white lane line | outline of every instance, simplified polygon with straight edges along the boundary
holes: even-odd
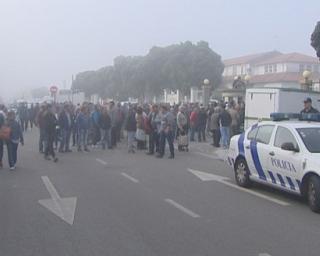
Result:
[[[221,183],[225,185],[250,194],[278,204],[282,206],[288,206],[291,205],[287,202],[280,200],[277,199],[252,190],[240,187],[237,185],[228,181],[230,179],[227,177],[200,171],[188,168],[188,171],[195,175],[196,176],[201,180],[205,182],[208,181],[213,181]]]
[[[124,173],[121,173],[122,176],[126,178],[135,183],[139,183],[139,180],[138,180],[127,174],[123,172]]]
[[[270,254],[266,253],[259,253],[259,256],[272,256]]]
[[[101,159],[98,158],[95,160],[103,165],[107,165],[107,162],[106,162]]]
[[[224,181],[219,181],[219,182],[224,184],[230,187],[234,188],[243,192],[250,193],[248,194],[254,195],[256,196],[272,202],[278,204],[282,206],[287,206],[291,205],[287,202],[280,200],[277,199],[260,193],[253,191],[252,190],[240,187],[238,185],[222,180]]]
[[[176,208],[180,210],[186,214],[194,218],[200,218],[200,215],[197,214],[190,210],[186,208],[180,204],[171,199],[165,199],[165,203],[166,202],[170,204]]]
[[[198,155],[205,156],[203,157],[212,158],[210,159],[216,160],[225,161],[225,160],[216,156],[210,155],[205,153],[199,152],[192,152]]]

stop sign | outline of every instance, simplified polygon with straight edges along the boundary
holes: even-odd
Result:
[[[50,87],[50,91],[52,94],[56,94],[58,90],[58,87],[56,86],[52,86]]]

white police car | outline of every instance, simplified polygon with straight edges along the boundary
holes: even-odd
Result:
[[[254,125],[245,132],[231,138],[230,146],[227,161],[233,168],[235,172],[235,178],[238,185],[244,187],[249,187],[252,181],[263,183],[288,191],[299,194],[307,198],[311,211],[320,212],[320,123],[314,122],[294,120],[286,120],[284,121],[264,121]]]

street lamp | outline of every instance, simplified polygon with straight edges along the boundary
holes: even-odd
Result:
[[[204,79],[202,88],[203,90],[203,100],[202,98],[204,106],[208,106],[210,99],[211,90],[210,83],[209,79]]]
[[[312,90],[312,87],[314,82],[310,79],[312,74],[309,70],[305,70],[302,74],[303,77],[303,81],[301,83],[302,89],[307,90]]]

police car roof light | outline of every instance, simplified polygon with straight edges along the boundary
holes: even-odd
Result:
[[[294,120],[314,122],[320,122],[320,113],[279,113],[275,112],[277,113],[271,113],[270,116],[271,120],[274,121],[283,121]]]
[[[282,121],[294,119],[300,119],[301,117],[302,116],[298,113],[279,113],[275,112],[277,113],[271,113],[270,116],[271,120],[274,121]]]

